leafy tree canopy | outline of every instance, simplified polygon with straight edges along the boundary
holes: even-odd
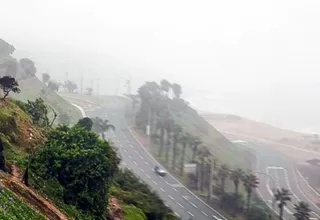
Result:
[[[91,130],[93,125],[93,121],[89,118],[87,117],[85,117],[81,119],[77,122],[77,126],[83,127],[85,129],[89,131]]]
[[[37,70],[33,61],[28,58],[23,58],[21,59],[20,60],[20,65],[26,74],[26,75],[30,77],[34,76],[37,71]]]
[[[19,85],[15,78],[10,76],[5,76],[0,78],[0,88],[2,91],[4,95],[3,98],[3,100],[8,96],[11,91],[15,93],[20,93]]]
[[[60,183],[63,188],[63,199],[65,203],[73,205],[87,213],[89,213],[97,219],[104,219],[106,212],[108,197],[108,189],[113,176],[116,172],[119,161],[109,143],[98,138],[98,135],[79,126],[74,126],[70,128],[65,125],[61,125],[54,129],[50,129],[47,134],[47,140],[43,147],[39,147],[35,153],[31,162],[30,169],[37,175],[45,179],[55,179]]]

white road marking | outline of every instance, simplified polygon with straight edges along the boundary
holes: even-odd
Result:
[[[221,219],[214,215],[212,215],[212,217],[218,220],[222,220]]]
[[[146,173],[147,178],[151,179],[149,178],[152,178],[147,174]]]
[[[184,209],[184,206],[182,205],[178,202],[177,203],[180,207]]]
[[[174,213],[177,217],[181,218],[181,217],[178,213],[174,212]]]
[[[131,142],[128,140],[125,141],[129,144]]]
[[[193,217],[195,216],[191,213],[192,212],[187,211],[187,213]]]
[[[139,156],[141,159],[145,159],[140,155]]]
[[[203,211],[201,211],[202,214],[206,216],[209,216]]]
[[[122,163],[126,166],[127,165],[126,162],[124,162]]]
[[[144,163],[147,165],[149,165],[149,163],[147,162]]]
[[[136,165],[138,164],[134,161],[132,162]]]
[[[124,148],[124,152],[128,153],[129,152],[125,149]]]
[[[198,208],[194,203],[190,202],[189,202],[193,207]]]
[[[136,150],[134,150],[137,155],[138,153],[138,151]]]
[[[132,159],[131,155],[128,155],[129,158]]]
[[[188,200],[188,197],[186,196],[181,196],[183,199]]]
[[[177,192],[179,191],[175,188],[172,189]]]
[[[164,192],[166,191],[162,188],[159,189]]]
[[[143,172],[145,171],[141,168],[139,169]]]
[[[133,148],[134,148],[133,145],[130,144],[130,147]]]
[[[167,196],[172,200],[174,200],[174,198],[170,195]]]
[[[164,178],[162,176],[158,176],[162,179]]]
[[[152,182],[156,185],[158,185],[153,179]]]
[[[165,183],[169,185],[171,184],[166,181],[165,182]]]
[[[178,184],[171,184],[172,187],[180,188],[184,187],[182,185]]]

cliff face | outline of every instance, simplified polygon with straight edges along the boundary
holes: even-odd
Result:
[[[117,199],[113,196],[112,195],[109,199],[108,216],[110,220],[122,220],[123,218],[123,213],[121,208],[119,204]]]

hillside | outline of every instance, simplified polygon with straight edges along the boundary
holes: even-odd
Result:
[[[28,114],[23,109],[23,102],[8,99],[0,102],[0,135],[4,148],[0,155],[4,152],[5,162],[0,156],[0,166],[4,161],[6,174],[0,170],[0,202],[0,219],[42,219],[63,220],[75,218],[80,220],[99,219],[90,214],[90,207],[101,201],[99,197],[106,198],[100,193],[96,193],[90,188],[91,193],[83,197],[75,192],[69,192],[67,196],[80,196],[82,200],[89,202],[89,195],[96,202],[85,207],[66,202],[64,184],[54,177],[47,179],[47,172],[43,173],[44,169],[54,169],[47,161],[57,160],[60,153],[62,158],[71,157],[66,161],[71,161],[67,172],[73,172],[72,176],[77,175],[83,177],[90,174],[95,176],[99,174],[94,170],[102,170],[101,163],[110,172],[114,172],[113,176],[108,178],[110,182],[108,191],[110,195],[108,209],[106,216],[127,220],[145,220],[151,218],[172,220],[176,219],[171,210],[167,208],[156,193],[152,191],[149,187],[128,170],[118,170],[115,155],[114,151],[109,152],[110,162],[101,162],[100,167],[94,162],[94,155],[98,148],[89,155],[86,149],[83,153],[80,146],[84,139],[89,138],[90,144],[94,145],[93,139],[101,147],[110,147],[109,143],[99,139],[96,133],[85,131],[76,126],[68,127],[64,125],[52,129],[39,127],[32,123]],[[79,173],[77,168],[71,166],[82,166],[84,161],[71,156],[75,151],[79,151],[76,156],[88,158],[85,174]],[[75,139],[70,146],[68,139],[64,141],[56,135],[62,135],[66,138],[64,132],[69,129],[70,138],[77,138],[80,142]],[[21,182],[22,174],[24,180],[27,167],[29,171],[29,181],[30,187]],[[53,151],[48,154],[42,154],[44,149]],[[99,152],[100,157],[99,162],[106,155]],[[64,144],[63,150],[59,151],[60,144]],[[45,158],[52,155],[56,155],[51,158]],[[81,138],[77,137],[79,131]]]
[[[34,75],[37,73],[36,64],[32,60],[25,58],[18,61],[12,55],[15,50],[14,46],[8,43],[0,38],[0,77],[6,75],[10,75],[16,78],[20,86],[19,86],[22,92],[19,94],[11,94],[11,97],[25,102],[28,100],[34,101],[35,99],[40,97],[58,113],[58,121],[59,119],[59,115],[67,114],[69,116],[71,123],[75,123],[81,116],[79,110],[70,104],[50,89]]]

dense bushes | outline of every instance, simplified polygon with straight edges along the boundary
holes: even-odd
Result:
[[[118,160],[115,153],[106,141],[99,139],[97,134],[77,126],[70,128],[64,125],[48,131],[47,136],[47,140],[43,147],[39,147],[35,153],[31,162],[30,168],[33,173],[44,179],[56,179],[63,188],[63,201],[68,204],[74,205],[85,213],[89,213],[97,219],[102,218],[106,213],[108,189],[111,183],[113,176],[117,170]]]
[[[147,184],[140,181],[132,172],[128,170],[120,171],[115,175],[114,184],[115,186],[112,188],[111,193],[113,195],[117,198],[122,202],[126,204],[131,204],[138,208],[142,210],[148,220],[156,220],[173,219],[171,220],[178,219],[174,216],[170,215],[171,211],[168,207],[165,206],[163,202],[159,197],[156,192],[152,192]]]

